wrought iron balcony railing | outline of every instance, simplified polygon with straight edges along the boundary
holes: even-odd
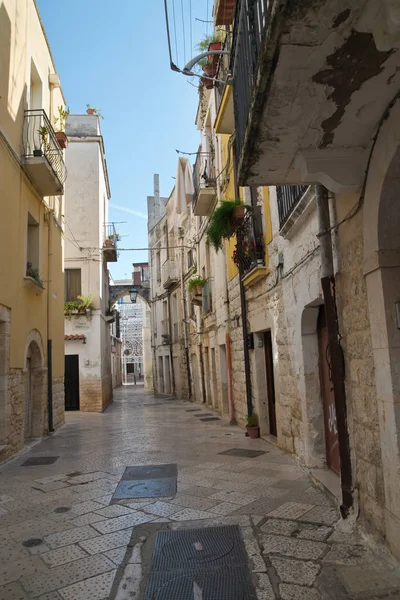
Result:
[[[211,204],[216,195],[216,171],[214,159],[214,154],[210,152],[203,152],[200,145],[193,171],[194,192],[192,200],[193,211],[196,216],[207,216],[210,212],[212,207]]]
[[[25,110],[24,117],[23,140],[23,156],[25,167],[35,184],[43,195],[48,196],[63,193],[63,185],[66,179],[67,173],[62,150],[58,142],[52,126],[44,110],[40,109]],[[52,175],[53,181],[50,180],[46,173],[40,166],[44,163],[48,165],[48,170]]]
[[[238,154],[240,157],[251,103],[255,74],[257,70],[260,46],[266,29],[266,19],[268,4],[268,0],[237,0],[236,5],[231,57],[231,69],[233,76],[233,93],[235,118],[236,145]]]
[[[214,83],[216,106],[216,114],[218,114],[226,85],[220,82],[229,80],[230,70],[230,57],[227,55],[220,55],[218,60],[218,64],[216,78],[221,81]],[[223,50],[230,51],[231,49],[231,36],[230,32],[226,32],[226,36],[222,48]]]
[[[308,188],[308,185],[282,185],[276,187],[279,222],[280,228],[282,228]]]
[[[237,241],[233,257],[233,259],[239,270],[240,276],[243,277],[258,266],[265,266],[265,250],[264,237],[262,227],[262,215],[260,206],[255,206],[252,211],[248,211],[243,221],[239,226],[236,232]]]
[[[104,259],[108,262],[117,262],[117,241],[119,240],[119,236],[115,229],[114,223],[109,223],[104,225],[104,232],[103,255]]]

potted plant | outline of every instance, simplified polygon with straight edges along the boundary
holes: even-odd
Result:
[[[47,127],[43,126],[39,126],[38,132],[40,140],[40,148],[37,148],[33,150],[33,155],[36,157],[40,157],[44,154],[43,153],[49,150],[48,132]]]
[[[192,296],[197,296],[202,294],[202,289],[206,284],[208,279],[204,279],[200,276],[196,276],[191,278],[188,282],[188,289]]]
[[[70,113],[69,107],[64,108],[61,104],[58,108],[58,116],[54,120],[55,134],[60,147],[63,149],[67,148],[68,139],[65,133],[65,126],[66,120]]]
[[[246,427],[247,433],[250,438],[255,439],[259,438],[260,431],[259,424],[258,415],[254,412],[246,418]]]
[[[100,117],[102,119],[104,119],[103,115],[101,113],[100,109],[97,109],[93,107],[89,104],[86,104],[87,108],[86,113],[89,115],[96,115]]]
[[[27,262],[26,272],[26,276],[29,277],[35,281],[39,287],[43,288],[43,282],[40,275],[39,270],[33,267],[31,262]]]
[[[197,64],[198,67],[201,68],[204,73],[207,77],[215,77],[215,69],[214,69],[212,64],[208,62],[207,58],[202,58]],[[204,77],[201,78],[201,83],[203,84],[206,89],[212,89],[213,87],[213,81]]]
[[[79,300],[78,311],[80,313],[85,313],[92,308],[92,296],[91,293],[88,297],[84,297],[79,295],[77,298]]]
[[[207,231],[207,237],[208,241],[214,248],[218,252],[223,246],[223,240],[231,238],[240,221],[244,218],[246,207],[239,198],[238,200],[223,200],[215,210],[211,216]]]

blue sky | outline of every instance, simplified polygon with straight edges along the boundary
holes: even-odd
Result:
[[[105,145],[112,197],[110,201],[109,221],[128,221],[117,227],[122,236],[120,246],[126,248],[147,247],[147,219],[129,212],[147,213],[146,197],[153,194],[153,173],[159,173],[161,195],[168,196],[173,186],[178,156],[174,149],[195,153],[199,143],[199,134],[194,123],[198,98],[197,90],[190,85],[187,77],[170,71],[163,0],[91,0],[37,0],[38,5],[68,105],[73,113],[85,112],[87,103],[102,110],[104,117],[101,124]],[[173,54],[173,58],[181,68],[196,53],[190,50],[190,37],[194,47],[211,27],[195,19],[211,19],[212,0],[168,0]],[[110,264],[113,278],[130,277],[132,262],[147,260],[147,252],[121,252],[118,263]],[[177,39],[175,44],[174,7]]]

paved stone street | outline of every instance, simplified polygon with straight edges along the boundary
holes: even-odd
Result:
[[[298,600],[376,598],[400,599],[400,569],[384,551],[374,550],[357,531],[346,533],[337,527],[339,516],[331,501],[288,456],[269,443],[245,438],[243,430],[231,426],[225,421],[200,421],[207,408],[165,397],[155,397],[139,388],[116,391],[114,404],[103,414],[69,413],[64,427],[0,469],[0,600],[18,600],[36,598],[43,600],[94,600],[140,598],[144,592],[144,583],[149,575],[154,537],[157,531],[239,525],[245,543],[258,600]],[[110,502],[126,466],[173,464],[178,464],[178,487],[175,497]],[[234,449],[256,450],[261,454],[251,458],[222,453]],[[26,460],[46,456],[51,464],[23,466]],[[193,592],[193,598],[212,599]],[[169,598],[165,593],[155,598]]]

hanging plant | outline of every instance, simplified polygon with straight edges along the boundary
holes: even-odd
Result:
[[[231,238],[235,231],[239,222],[243,219],[245,215],[246,207],[239,198],[236,200],[223,200],[215,210],[212,215],[207,230],[207,240],[217,252],[223,247],[223,241]]]

